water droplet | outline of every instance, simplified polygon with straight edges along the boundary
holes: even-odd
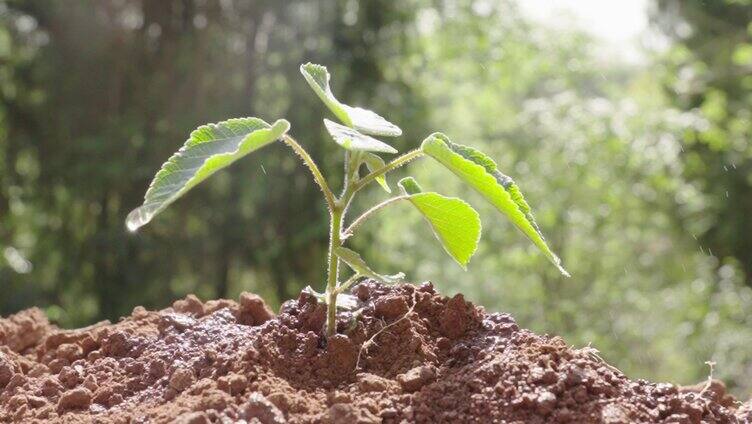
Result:
[[[27,274],[33,270],[33,266],[31,262],[23,255],[21,251],[11,246],[8,246],[3,251],[3,255],[6,261],[10,267],[13,271],[19,274]]]
[[[129,213],[126,219],[126,225],[127,229],[131,232],[135,232],[141,227],[149,222],[154,215],[152,210],[148,210],[143,206],[134,210]]]

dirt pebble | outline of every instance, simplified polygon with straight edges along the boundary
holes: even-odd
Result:
[[[261,297],[255,294],[246,292],[241,292],[239,299],[240,306],[238,319],[241,323],[249,325],[260,325],[273,318],[274,314]]]
[[[432,366],[421,366],[412,369],[405,373],[397,376],[397,380],[405,392],[414,392],[421,389],[424,385],[432,383],[436,378],[436,369]]]
[[[88,408],[91,402],[92,394],[87,388],[77,388],[68,391],[62,394],[58,403],[57,408],[59,413],[63,413],[67,410]]]
[[[408,305],[404,298],[399,296],[386,296],[377,299],[374,303],[375,316],[382,318],[389,319],[389,320],[399,318],[406,314],[408,310]]]
[[[247,420],[253,422],[254,418],[264,424],[283,424],[287,422],[282,412],[272,403],[259,393],[252,393],[242,408],[242,417]]]
[[[7,346],[11,351],[20,352],[39,343],[40,340],[50,331],[51,327],[47,318],[43,311],[37,308],[30,308],[9,316],[7,318],[0,320],[0,345]]]

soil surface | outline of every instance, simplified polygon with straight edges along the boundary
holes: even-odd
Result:
[[[491,423],[743,423],[752,421],[752,404],[739,404],[715,381],[687,388],[630,379],[600,359],[592,348],[572,349],[561,338],[538,335],[520,328],[509,314],[489,313],[465,301],[461,295],[449,298],[437,294],[428,282],[418,287],[408,285],[386,286],[368,281],[354,288],[362,309],[357,313],[340,313],[339,334],[327,340],[322,334],[326,309],[307,293],[285,303],[276,317],[258,296],[243,292],[238,301],[218,300],[202,302],[193,296],[175,302],[171,308],[156,312],[137,307],[132,315],[114,324],[104,322],[78,330],[62,330],[50,325],[41,310],[30,309],[0,320],[0,420],[4,422],[127,423],[353,423]]]

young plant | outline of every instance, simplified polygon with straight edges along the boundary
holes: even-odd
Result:
[[[359,278],[368,277],[388,283],[400,281],[405,274],[383,275],[375,272],[358,253],[344,246],[361,224],[379,210],[399,202],[412,204],[424,217],[447,253],[464,269],[475,251],[480,238],[481,224],[478,213],[463,200],[423,190],[412,177],[399,180],[400,192],[369,209],[346,226],[345,221],[349,205],[357,193],[372,182],[378,183],[388,194],[392,192],[385,178],[386,174],[418,158],[429,157],[448,169],[510,219],[557,268],[563,275],[568,276],[559,259],[548,247],[520,190],[511,178],[501,173],[493,160],[478,150],[452,142],[442,133],[432,133],[418,147],[386,163],[381,155],[398,153],[396,149],[372,136],[392,137],[401,135],[401,129],[372,111],[343,104],[331,93],[329,72],[323,66],[307,63],[299,68],[306,81],[340,123],[324,119],[325,126],[331,137],[344,151],[344,175],[343,190],[339,196],[334,194],[315,162],[302,146],[288,134],[290,123],[282,118],[271,124],[257,118],[239,118],[202,126],[193,131],[183,147],[162,166],[147,190],[143,204],[128,215],[126,222],[128,230],[135,231],[203,180],[242,157],[278,140],[286,144],[302,159],[320,188],[329,211],[330,230],[326,289],[323,294],[312,292],[328,305],[326,335],[335,335],[338,296],[344,294]],[[353,274],[343,282],[339,279],[341,262],[353,269]],[[347,299],[340,297],[339,307],[345,306]],[[364,165],[368,172],[361,173]]]

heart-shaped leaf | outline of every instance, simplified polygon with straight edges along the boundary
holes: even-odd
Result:
[[[337,257],[347,264],[357,274],[365,277],[369,277],[385,283],[396,283],[402,281],[404,278],[404,274],[400,273],[393,275],[382,275],[375,272],[371,269],[358,253],[350,249],[341,246],[335,248],[334,251]]]
[[[156,215],[195,186],[219,170],[228,166],[238,159],[279,139],[288,131],[290,124],[285,120],[278,120],[272,126],[258,118],[237,118],[214,124],[204,125],[193,131],[181,149],[177,152],[161,167],[146,192],[143,205],[129,213],[125,223],[130,231],[134,231],[146,224]]]
[[[337,144],[346,149],[352,151],[378,152],[387,153],[397,153],[397,150],[391,146],[376,139],[361,133],[354,129],[334,122],[324,118],[325,127]]]
[[[560,259],[549,248],[533,216],[531,209],[517,186],[511,178],[498,171],[496,163],[489,157],[483,153],[473,148],[452,143],[444,134],[434,133],[424,140],[421,146],[422,151],[446,167],[478,192],[501,212],[505,214],[544,254],[557,268],[564,276],[569,276],[568,272],[562,267]]]
[[[311,63],[301,65],[300,70],[307,82],[318,96],[342,123],[349,127],[354,128],[363,133],[367,134],[385,136],[398,136],[402,134],[401,129],[374,112],[363,108],[349,106],[338,101],[331,91],[330,84],[330,75],[324,66]]]
[[[464,269],[477,248],[481,233],[481,223],[479,215],[472,207],[461,199],[443,196],[434,192],[424,192],[413,178],[409,177],[400,180],[398,184],[404,193],[409,195],[408,199],[423,215],[430,225],[436,237],[450,256]]]

